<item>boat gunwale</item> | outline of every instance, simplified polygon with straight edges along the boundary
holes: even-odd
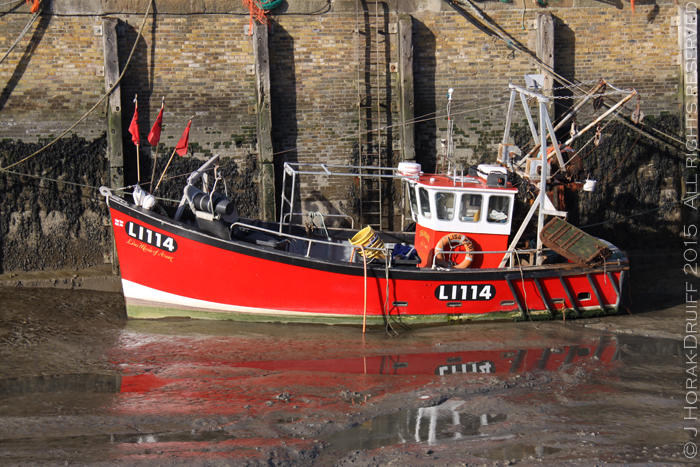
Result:
[[[280,262],[294,266],[353,276],[363,276],[364,268],[362,261],[357,263],[307,256],[250,243],[235,239],[227,240],[216,237],[197,228],[134,205],[119,197],[111,194],[107,197],[110,208],[172,234],[216,248],[265,260]],[[388,269],[392,280],[428,280],[440,278],[440,282],[474,280],[485,281],[503,279],[524,279],[550,277],[564,277],[588,274],[623,271],[629,269],[629,261],[623,251],[619,250],[626,258],[592,266],[574,263],[560,263],[507,268],[436,270],[428,268],[419,268],[413,265],[393,265]],[[386,268],[384,263],[372,263],[367,264],[367,273],[370,278],[386,278]]]

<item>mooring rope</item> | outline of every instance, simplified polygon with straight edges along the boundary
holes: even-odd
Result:
[[[20,3],[24,3],[24,1],[22,0],[13,0],[13,1],[2,3],[0,3],[0,6],[4,6],[12,4]]]
[[[90,109],[77,121],[73,125],[58,136],[53,140],[32,154],[6,167],[0,167],[0,171],[5,171],[22,163],[34,157],[50,147],[71,131],[91,114],[114,90],[119,84],[127,70],[145,26],[148,17],[154,0],[150,0],[135,41],[123,70],[115,82],[110,88],[97,102],[94,106]]]

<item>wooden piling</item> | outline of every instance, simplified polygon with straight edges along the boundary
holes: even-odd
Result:
[[[256,87],[256,110],[258,154],[260,167],[261,216],[263,220],[274,220],[276,211],[272,135],[271,105],[270,90],[270,74],[268,40],[268,25],[256,24],[254,29],[253,42],[255,65]]]
[[[399,121],[400,125],[399,130],[401,149],[401,157],[403,161],[415,161],[415,138],[413,121],[415,116],[414,99],[413,58],[412,29],[412,17],[407,14],[400,16],[398,20],[398,35],[399,39],[398,43],[399,63],[398,75],[399,105]]]
[[[120,86],[118,84],[109,97],[107,106],[108,126],[107,138],[108,142],[108,153],[110,172],[110,188],[119,188],[124,186],[122,126],[121,113],[122,115]],[[118,79],[120,74],[118,53],[117,36],[116,30],[118,21],[116,18],[104,18],[102,22],[104,53],[105,81],[105,89],[109,90]]]
[[[109,164],[109,186],[113,189],[124,187],[124,175],[122,129],[122,112],[120,86],[118,84],[108,98],[107,109],[107,140],[108,144],[107,153]],[[117,26],[118,20],[114,18],[103,18],[102,22],[104,57],[105,87],[107,91],[115,84],[120,76],[117,37]],[[113,241],[112,268],[114,274],[118,274],[119,266],[116,249]]]
[[[554,19],[550,13],[538,13],[536,20],[537,35],[536,46],[536,57],[547,66],[540,68],[540,73],[544,75],[544,90],[542,94],[548,97],[553,96],[553,90],[554,84],[553,75],[547,70],[554,70]],[[551,100],[547,105],[547,109],[550,115],[554,118],[555,112],[554,101]]]

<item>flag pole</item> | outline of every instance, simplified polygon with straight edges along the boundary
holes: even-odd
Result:
[[[156,170],[158,151],[158,143],[156,143],[155,148],[154,158],[153,161],[152,176],[150,182],[150,189],[153,193],[154,189],[154,185],[153,187],[155,177],[156,175]],[[164,96],[162,97],[161,112],[162,112],[164,108]],[[149,137],[150,139],[150,134]]]
[[[188,148],[189,130],[191,125],[192,119],[190,119],[185,130],[181,139],[177,144],[161,176],[154,192],[158,189],[169,166],[172,161],[174,156],[178,151],[178,149],[183,149],[186,151],[180,155],[184,156],[188,152]],[[184,147],[180,147],[180,143],[184,143]]]
[[[168,168],[175,154],[176,154],[177,148],[175,148],[163,172],[162,173],[160,178],[156,187],[152,192],[155,196],[155,193],[159,187]]]

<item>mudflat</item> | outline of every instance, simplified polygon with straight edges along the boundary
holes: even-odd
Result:
[[[127,321],[121,294],[109,291],[0,286],[0,462],[4,465],[244,465],[306,466],[443,465],[692,465],[693,427],[700,429],[696,420],[685,420],[687,366],[684,348],[687,282],[698,288],[698,277],[685,275],[681,265],[662,259],[633,263],[629,312],[601,319],[534,322],[496,322],[416,329],[372,329],[364,336],[358,328],[177,320]]]

